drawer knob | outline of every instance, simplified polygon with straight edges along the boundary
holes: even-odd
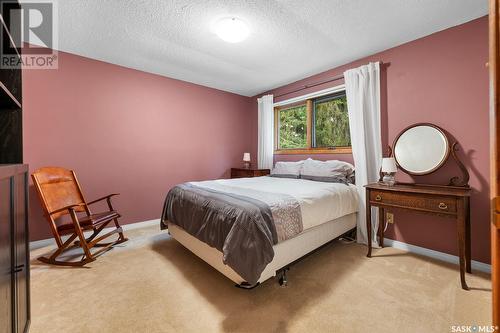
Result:
[[[438,209],[444,210],[448,209],[448,207],[445,203],[441,202],[442,203],[439,203],[438,207],[440,208]]]
[[[375,199],[377,201],[381,201],[382,199],[383,198],[379,195],[377,195]]]

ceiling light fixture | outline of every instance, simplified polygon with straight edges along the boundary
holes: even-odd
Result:
[[[247,38],[249,34],[249,29],[245,22],[237,18],[233,17],[229,17],[218,20],[215,25],[215,33],[223,40],[227,42],[234,43],[240,42]]]

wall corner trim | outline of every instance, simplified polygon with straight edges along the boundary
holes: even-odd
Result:
[[[384,245],[388,246],[420,255],[430,257],[434,259],[458,265],[459,261],[458,256],[453,255],[429,249],[421,247],[390,239],[384,239]],[[491,265],[478,261],[472,260],[471,265],[473,270],[475,270],[491,274]]]

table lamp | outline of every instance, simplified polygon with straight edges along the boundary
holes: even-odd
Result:
[[[383,158],[382,161],[382,166],[381,170],[384,175],[382,181],[385,185],[392,186],[396,183],[395,180],[395,174],[397,171],[397,166],[394,158],[390,157],[391,158]]]
[[[251,165],[251,160],[250,153],[244,153],[243,158],[244,165],[245,169],[249,169]]]

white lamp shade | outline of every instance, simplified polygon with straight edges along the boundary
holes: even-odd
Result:
[[[246,162],[250,162],[251,160],[250,153],[244,153],[243,157],[243,161]]]
[[[389,173],[393,173],[397,172],[397,168],[396,164],[395,159],[391,157],[392,158],[383,158],[382,161],[382,172]]]

